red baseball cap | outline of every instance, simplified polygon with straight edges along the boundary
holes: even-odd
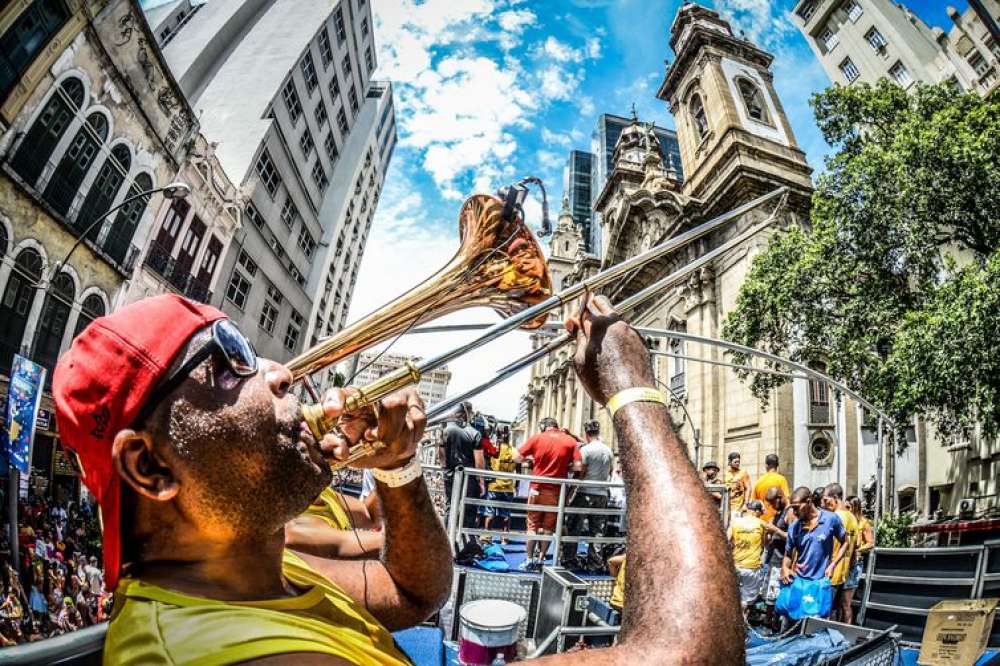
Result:
[[[213,322],[227,316],[216,308],[191,301],[177,295],[170,294],[144,299],[94,321],[75,338],[71,347],[58,361],[53,376],[53,391],[59,432],[63,445],[75,452],[80,462],[82,481],[96,498],[101,509],[106,588],[112,592],[116,588],[121,566],[121,479],[115,469],[111,455],[114,438],[119,431],[132,426],[137,415],[152,390],[193,335]]]

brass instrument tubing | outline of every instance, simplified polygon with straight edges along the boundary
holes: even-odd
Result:
[[[741,244],[767,227],[772,220],[768,218],[705,254],[694,261],[655,282],[615,305],[616,310],[623,314],[639,306],[663,291],[685,280],[691,273],[703,267],[722,254]],[[497,371],[497,375],[489,380],[459,395],[439,403],[426,412],[428,424],[434,419],[444,415],[457,404],[492,387],[573,340],[571,336],[564,332],[544,345]]]
[[[771,192],[670,239],[659,245],[569,287],[545,300],[493,325],[474,340],[422,361],[415,368],[422,374],[435,369],[474,349],[479,347],[577,297],[586,291],[593,291],[616,279],[635,268],[665,255],[706,235],[723,224],[788,191],[788,187],[782,186]],[[624,305],[650,289],[646,288],[621,304]]]

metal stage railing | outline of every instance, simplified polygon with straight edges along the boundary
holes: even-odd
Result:
[[[466,536],[508,537],[513,539],[552,542],[554,564],[559,565],[562,544],[585,542],[596,544],[625,544],[626,506],[604,508],[576,507],[568,505],[570,492],[581,487],[597,487],[625,491],[622,482],[605,482],[576,479],[564,479],[503,472],[474,468],[455,469],[447,528],[450,540],[456,550],[461,548]],[[522,482],[533,482],[559,485],[559,496],[556,505],[527,504],[522,502],[503,502],[467,496],[468,478],[478,478],[486,482],[496,479],[512,479],[516,485]],[[506,531],[464,526],[462,518],[469,511],[478,511],[479,507],[501,508],[519,512],[536,511],[556,514],[556,525],[551,535],[530,533],[526,531]],[[564,534],[567,515],[605,516],[619,519],[620,535],[616,536]],[[706,486],[706,491],[721,494],[720,511],[724,527],[729,525],[729,493],[724,484]]]

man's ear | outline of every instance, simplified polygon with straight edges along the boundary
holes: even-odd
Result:
[[[180,485],[173,471],[165,460],[156,453],[152,437],[148,432],[125,429],[117,433],[113,442],[112,455],[116,470],[135,492],[155,501],[169,501],[179,493]]]

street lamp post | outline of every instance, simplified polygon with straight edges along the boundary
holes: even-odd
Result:
[[[63,259],[55,264],[49,276],[35,284],[35,288],[40,290],[43,298],[42,307],[45,307],[44,299],[53,280],[65,266],[76,249],[90,233],[110,215],[132,202],[162,191],[167,199],[184,199],[191,193],[191,188],[187,183],[176,181],[165,186],[144,191],[127,197],[121,202],[93,220],[89,226],[81,233]],[[19,562],[19,551],[17,517],[19,482],[19,472],[9,460],[8,479],[8,510],[9,540],[13,563]],[[33,350],[35,344],[38,330],[37,324],[30,343]]]

